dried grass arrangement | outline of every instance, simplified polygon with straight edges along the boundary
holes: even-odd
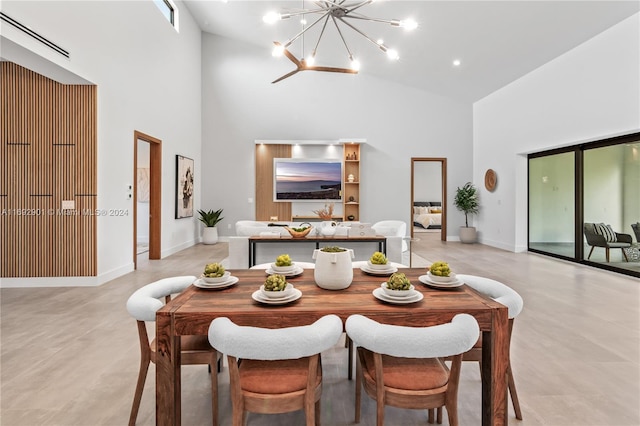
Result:
[[[331,204],[325,204],[324,208],[322,209],[317,210],[313,210],[314,213],[318,215],[320,219],[327,220],[332,220],[333,216],[334,208],[334,203],[329,203]]]

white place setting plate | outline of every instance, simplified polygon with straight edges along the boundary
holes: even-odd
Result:
[[[260,289],[256,291],[252,294],[252,298],[256,301],[261,303],[273,305],[277,305],[289,303],[294,301],[298,299],[302,296],[302,292],[296,288],[292,288],[292,295],[282,298],[275,299],[273,298],[269,298],[264,295]]]
[[[265,271],[267,275],[277,274],[282,275],[286,277],[292,277],[297,276],[303,273],[304,269],[302,267],[295,265],[293,269],[291,271],[282,273],[283,272],[278,272],[274,271],[271,267],[267,268]]]
[[[387,276],[392,274],[398,271],[398,268],[394,266],[391,266],[387,269],[370,269],[367,265],[363,265],[359,268],[367,274],[371,275],[382,276]]]
[[[202,279],[198,279],[192,284],[198,288],[207,289],[221,289],[229,287],[235,284],[239,281],[239,278],[234,276],[229,276],[228,280],[218,283],[205,283]]]
[[[454,288],[462,286],[464,282],[456,278],[456,279],[450,282],[444,283],[440,282],[436,282],[430,279],[428,275],[422,275],[417,279],[424,284],[432,287],[446,289],[450,288]]]
[[[390,303],[395,304],[408,304],[417,302],[423,299],[424,296],[421,292],[413,290],[412,294],[408,296],[402,297],[391,296],[384,292],[384,290],[380,287],[373,290],[373,296],[380,300]],[[408,292],[412,292],[409,289]]]

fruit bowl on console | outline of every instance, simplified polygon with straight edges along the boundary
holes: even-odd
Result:
[[[306,237],[311,231],[313,227],[309,226],[305,228],[302,227],[298,228],[292,228],[287,226],[285,228],[293,238],[302,238]]]

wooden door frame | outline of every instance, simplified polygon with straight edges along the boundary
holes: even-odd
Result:
[[[411,238],[414,239],[413,211],[414,197],[414,167],[416,162],[441,162],[442,204],[441,233],[441,241],[447,241],[447,214],[448,210],[447,205],[447,158],[431,157],[411,157],[411,204],[410,206],[411,210],[410,214],[411,222]]]
[[[138,141],[141,140],[150,144],[149,175],[149,259],[161,259],[161,187],[162,165],[162,141],[139,131],[135,130],[134,135],[133,187],[133,253],[134,269],[137,269],[137,173]]]

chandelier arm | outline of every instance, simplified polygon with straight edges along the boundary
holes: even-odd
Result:
[[[321,10],[315,9],[304,9],[294,12],[288,12],[282,15],[285,15],[285,17],[280,19],[286,19],[297,16],[302,15],[314,13],[320,13],[327,12],[323,9]]]
[[[345,10],[345,15],[346,15],[354,11],[359,8],[369,4],[373,2],[373,0],[365,0],[361,2],[348,9]],[[341,5],[347,0],[345,0],[339,4],[341,4]]]
[[[338,19],[343,23],[364,37],[369,41],[375,45],[379,47],[380,47],[380,44],[371,38],[363,32],[356,27],[351,24],[343,19],[339,17],[336,19]],[[341,36],[342,38],[342,33]]]
[[[336,4],[332,1],[323,0],[321,1],[316,1],[315,4],[320,8],[323,10],[328,11],[331,7],[331,5],[335,5]]]
[[[367,16],[361,15],[357,15],[353,14],[355,15],[349,15],[342,17],[344,18],[357,19],[365,21],[369,21],[383,23],[392,25],[397,22],[399,22],[399,21],[392,19],[393,20],[388,20],[376,18],[372,18]]]
[[[353,59],[353,55],[347,44],[345,39],[340,29],[335,17],[332,14],[331,17],[336,28],[343,42],[351,60]],[[338,18],[336,19],[340,19],[340,21],[344,23],[343,19]]]
[[[330,14],[327,12],[322,16],[315,21],[310,25],[305,28],[297,34],[291,39],[287,41],[287,43],[283,46],[287,47],[301,36],[307,31],[317,24],[319,22],[326,16]]]
[[[321,31],[315,46],[313,50],[313,56],[315,56],[315,54],[319,45],[321,39],[323,35],[327,25],[329,19],[329,15],[328,13],[324,23]]]

